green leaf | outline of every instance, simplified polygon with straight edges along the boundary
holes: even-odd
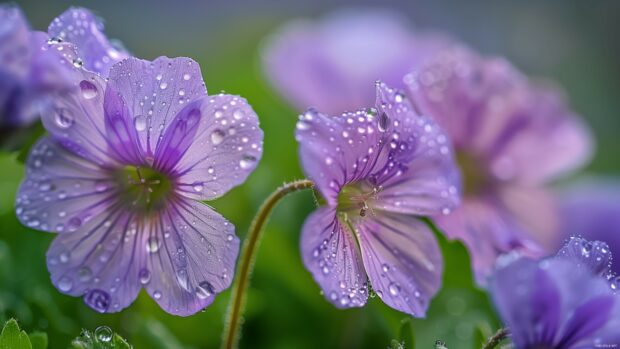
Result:
[[[29,338],[33,349],[47,349],[48,343],[48,338],[46,333],[40,332],[34,332],[29,334]]]
[[[400,341],[406,349],[415,349],[414,331],[413,327],[413,323],[410,318],[406,318],[401,320],[401,324],[399,336]]]
[[[390,344],[389,349],[405,349],[404,345],[400,342],[398,340],[392,339]]]
[[[32,347],[28,336],[25,332],[20,330],[16,320],[11,319],[6,322],[0,336],[0,349],[32,349]]]
[[[94,332],[83,330],[80,336],[72,341],[72,349],[131,349],[132,347],[128,342],[119,335],[115,333],[107,326],[99,326]]]

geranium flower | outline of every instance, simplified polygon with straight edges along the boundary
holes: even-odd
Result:
[[[461,206],[449,215],[436,217],[437,223],[449,237],[462,239],[469,249],[474,266],[481,282],[493,266],[498,255],[515,250],[534,256],[543,256],[562,238],[558,229],[559,214],[557,205],[547,186],[550,181],[580,167],[590,158],[592,143],[589,132],[580,118],[568,109],[560,93],[555,89],[532,83],[503,59],[481,57],[464,47],[453,47],[442,52],[432,61],[405,77],[410,97],[422,112],[433,117],[446,131],[453,142],[464,185],[464,199]]]
[[[540,348],[559,349],[610,347],[617,346],[620,341],[620,299],[609,286],[605,277],[593,272],[607,267],[610,258],[598,258],[610,254],[606,244],[599,242],[591,242],[576,238],[571,240],[558,256],[540,261],[522,258],[513,261],[499,268],[491,279],[489,287],[501,317],[509,328],[516,349],[536,349]],[[579,254],[567,253],[567,249],[574,252],[579,244]]]
[[[239,245],[233,225],[208,206],[198,201],[217,198],[233,187],[242,183],[255,167],[261,156],[263,135],[256,115],[243,98],[223,94],[208,96],[198,64],[190,59],[161,57],[151,62],[131,57],[113,65],[107,78],[75,66],[70,77],[74,82],[71,92],[54,99],[53,111],[42,115],[43,123],[49,134],[34,146],[27,162],[26,176],[17,194],[16,207],[17,216],[23,224],[36,229],[58,233],[47,254],[47,262],[54,285],[64,294],[83,297],[87,305],[100,312],[117,312],[131,304],[142,287],[167,312],[183,316],[190,315],[209,305],[217,294],[229,287],[233,276]]]
[[[328,205],[319,208],[308,217],[303,227],[301,246],[304,264],[320,286],[326,299],[339,308],[360,307],[366,303],[370,287],[389,306],[415,316],[424,316],[430,300],[440,287],[443,263],[438,244],[431,230],[419,217],[449,212],[458,202],[458,176],[448,139],[441,129],[430,119],[416,115],[411,105],[404,95],[382,84],[377,84],[377,101],[373,108],[331,117],[311,109],[299,117],[296,134],[304,172],[314,183]]]

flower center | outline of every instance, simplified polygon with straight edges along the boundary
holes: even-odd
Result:
[[[484,168],[479,160],[470,153],[461,151],[456,151],[456,160],[461,172],[463,184],[463,191],[465,196],[476,195],[483,191],[485,186],[488,184],[488,179],[485,173]]]
[[[370,204],[377,196],[381,188],[373,185],[367,181],[358,181],[345,185],[341,190],[338,197],[337,211],[342,214],[349,215],[357,215],[364,218],[367,214],[374,214],[373,210]]]
[[[149,212],[156,211],[166,206],[166,203],[173,192],[173,186],[168,176],[154,169],[147,167],[127,166],[117,171],[116,176],[120,189],[121,200],[135,210]]]

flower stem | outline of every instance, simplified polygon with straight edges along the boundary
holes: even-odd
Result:
[[[510,334],[509,329],[507,328],[501,328],[492,336],[488,339],[486,343],[483,347],[483,349],[492,349],[496,347],[501,341],[507,338]]]
[[[241,325],[242,315],[245,305],[247,290],[249,286],[251,273],[253,268],[255,257],[263,228],[276,204],[284,197],[288,194],[298,191],[313,188],[314,185],[312,181],[304,179],[285,184],[272,193],[263,203],[259,209],[250,226],[248,234],[244,241],[235,283],[233,286],[231,300],[227,311],[222,348],[225,349],[232,349],[236,347],[239,337],[239,333]]]

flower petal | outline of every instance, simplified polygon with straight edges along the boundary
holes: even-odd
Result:
[[[359,239],[364,265],[374,291],[385,303],[391,307],[417,317],[424,317],[431,299],[438,291],[442,280],[443,262],[439,246],[432,232],[426,223],[415,217],[381,212],[374,215],[363,217],[352,223],[359,231]]]
[[[30,56],[32,53],[32,49],[30,45],[30,28],[20,9],[15,5],[0,4],[0,71],[15,78],[20,78],[24,79],[28,75],[30,67]]]
[[[570,237],[570,238],[561,249],[557,253],[557,257],[569,258],[579,265],[587,268],[595,274],[605,277],[608,277],[612,264],[612,254],[609,247],[605,242],[599,241],[589,241],[580,237]]]
[[[258,118],[245,99],[237,96],[220,94],[200,100],[181,111],[168,129],[158,147],[155,166],[174,168],[179,177],[177,181],[185,196],[203,200],[209,200],[220,196],[233,187],[242,183],[256,167],[262,157],[263,143],[263,132],[260,128]]]
[[[198,64],[189,58],[174,58],[160,57],[151,62],[134,58],[128,58],[116,64],[110,69],[108,86],[119,93],[124,101],[130,106],[129,114],[134,118],[130,121],[138,132],[141,146],[147,156],[152,157],[165,132],[179,112],[186,104],[206,96],[206,90]]]
[[[133,126],[132,118],[127,105],[120,94],[108,86],[105,91],[104,102],[103,106],[106,132],[106,138],[109,156],[116,159],[123,164],[141,165],[144,161],[144,156],[139,141],[136,128]]]
[[[189,316],[203,309],[213,302],[215,295],[227,289],[232,281],[239,249],[239,241],[234,232],[234,226],[211,208],[201,203],[180,198],[172,205],[156,220],[152,220],[145,230],[142,241],[151,252],[147,254],[145,267],[151,279],[145,283],[146,290],[164,310],[174,315]]]
[[[362,262],[359,249],[352,233],[337,220],[335,208],[323,207],[318,209],[307,218],[302,229],[301,250],[304,264],[321,288],[326,299],[339,308],[361,307],[366,303],[368,296],[368,280]]]
[[[90,218],[102,214],[115,198],[115,185],[108,171],[95,164],[66,150],[48,138],[42,138],[32,149],[26,164],[26,174],[17,194],[16,198],[16,212],[19,219],[24,225],[40,230],[52,232],[69,232],[77,230]]]
[[[112,205],[73,232],[59,235],[53,242],[47,254],[47,262],[53,284],[63,293],[75,296],[84,296],[85,303],[98,312],[117,312],[129,306],[136,298],[140,289],[139,272],[146,252],[141,241],[143,224],[138,219],[136,214],[125,210],[122,206]]]
[[[108,40],[103,31],[104,27],[103,23],[100,19],[95,17],[92,12],[84,8],[72,7],[53,20],[48,29],[49,35],[69,42],[73,44],[77,47],[78,55],[84,62],[84,67],[90,71],[99,73],[105,77],[113,64],[130,56],[125,50],[114,45]]]
[[[345,111],[355,110],[363,106],[373,105],[374,100],[374,91],[365,88],[380,79],[398,87],[402,86],[402,76],[448,42],[446,38],[427,33],[415,35],[409,30],[407,20],[397,13],[388,11],[350,9],[336,11],[316,21],[296,20],[285,25],[273,35],[262,50],[264,68],[273,85],[300,110],[311,106],[333,115]]]

